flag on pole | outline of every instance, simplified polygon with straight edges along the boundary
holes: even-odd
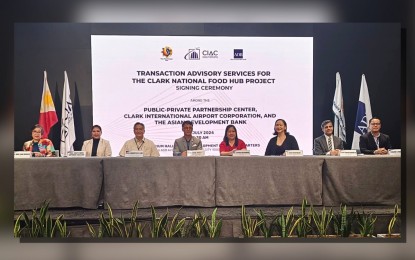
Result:
[[[76,140],[73,115],[72,102],[70,98],[70,92],[69,83],[66,71],[64,73],[64,84],[62,104],[61,130],[61,135],[60,150],[61,156],[67,156],[68,151],[73,151],[73,144]]]
[[[365,76],[363,73],[361,83],[359,99],[357,111],[353,138],[352,149],[359,149],[359,144],[360,136],[367,133],[368,129],[369,121],[372,117],[372,114],[369,94]]]
[[[42,138],[48,138],[48,135],[52,126],[58,122],[58,120],[54,104],[52,97],[47,80],[47,73],[48,72],[44,71],[44,77],[43,90],[41,103],[40,110],[39,123],[43,128],[44,132],[43,133]]]
[[[334,135],[339,137],[342,141],[346,142],[346,123],[344,113],[343,97],[342,92],[342,87],[341,80],[339,72],[337,72],[336,75],[336,87],[335,94],[334,96],[332,109],[334,114]]]

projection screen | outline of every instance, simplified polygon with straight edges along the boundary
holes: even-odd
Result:
[[[206,155],[219,155],[219,144],[224,138],[226,125],[232,124],[236,126],[238,137],[245,141],[252,155],[264,155],[267,144],[273,133],[275,120],[281,118],[287,120],[288,132],[295,136],[304,154],[312,154],[313,88],[313,37],[222,37],[188,36],[147,36],[91,35],[92,65],[93,123],[102,126],[104,139],[111,141],[113,156],[117,156],[125,141],[134,138],[133,126],[135,122],[145,123],[145,136],[156,144],[162,156],[172,156],[174,140],[182,136],[181,123],[186,120],[194,121],[193,135],[201,138]]]

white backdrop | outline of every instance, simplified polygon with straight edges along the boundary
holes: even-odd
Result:
[[[313,88],[313,37],[207,37],[185,36],[141,36],[91,35],[92,61],[93,123],[102,126],[104,138],[110,141],[114,156],[117,156],[125,141],[134,137],[133,128],[134,123],[139,121],[145,124],[145,137],[155,142],[162,156],[171,156],[174,140],[182,136],[181,121],[192,120],[194,124],[194,135],[201,138],[207,155],[219,155],[219,144],[223,138],[226,126],[233,123],[238,131],[238,137],[246,142],[252,155],[263,155],[269,140],[272,136],[274,123],[277,118],[284,118],[287,122],[289,132],[295,136],[304,154],[312,154]],[[169,56],[163,56],[163,50],[170,49]]]

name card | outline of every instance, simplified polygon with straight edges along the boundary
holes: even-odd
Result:
[[[250,150],[236,150],[233,152],[233,156],[250,156]]]
[[[348,157],[353,156],[357,156],[357,151],[355,150],[341,150],[339,156],[347,156],[345,157],[350,156]]]
[[[14,154],[14,158],[30,158],[32,157],[32,153],[29,151],[15,151]]]
[[[285,156],[303,156],[303,151],[301,150],[286,150],[285,152]]]
[[[401,156],[401,149],[389,149],[388,152],[389,155],[394,156]]]
[[[127,151],[125,155],[125,157],[143,157],[144,155],[143,156],[143,151]]]
[[[67,157],[75,158],[79,158],[86,157],[86,152],[84,151],[70,151],[67,153]]]
[[[203,150],[187,150],[187,156],[190,157],[198,157],[205,156],[205,151]]]

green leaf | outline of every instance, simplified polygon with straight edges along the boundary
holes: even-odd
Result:
[[[130,228],[128,228],[128,226],[126,222],[124,217],[123,217],[121,213],[121,217],[120,221],[121,221],[120,225],[123,229],[124,234],[127,238],[131,237],[131,234],[130,234],[133,229],[132,226],[133,225],[131,221],[130,224]]]
[[[394,207],[394,212],[392,217],[389,223],[388,228],[388,233],[389,237],[390,237],[393,231],[394,226],[396,222],[398,213],[398,206],[396,203]]]
[[[24,220],[26,227],[31,228],[31,221],[29,219],[28,214],[27,216],[26,212],[21,213],[23,214]]]
[[[36,227],[35,232],[36,237],[41,237],[43,234],[43,228],[42,224],[38,218],[34,218],[34,224],[35,224],[34,226]]]
[[[20,237],[21,233],[22,228],[21,230],[20,219],[22,218],[23,214],[20,214],[16,220],[15,222],[14,229],[14,237]]]
[[[113,229],[117,232],[118,236],[123,237],[124,237],[124,235],[122,231],[122,229],[120,225],[120,223],[123,223],[118,219],[117,220],[117,217],[113,223]],[[113,236],[115,235],[114,233]]]
[[[102,237],[112,237],[113,235],[113,233],[110,226],[110,221],[106,221],[104,217],[103,213],[101,213],[100,216],[99,222],[102,227]]]
[[[157,237],[157,221],[155,209],[152,205],[151,207],[151,215],[152,217],[151,226],[152,224],[151,229],[151,235],[153,238]]]
[[[86,222],[90,235],[95,238],[97,237],[97,234],[95,230],[92,225],[87,222]]]
[[[58,220],[56,220],[51,230],[50,235],[51,238],[54,237],[55,232],[56,234],[56,229],[60,230],[59,231],[59,233],[61,236],[62,238],[61,232],[62,234],[62,230],[63,228],[61,222]]]
[[[137,233],[137,237],[142,238],[143,238],[143,231],[145,227],[147,224],[141,225],[141,223],[138,223],[136,227]]]

